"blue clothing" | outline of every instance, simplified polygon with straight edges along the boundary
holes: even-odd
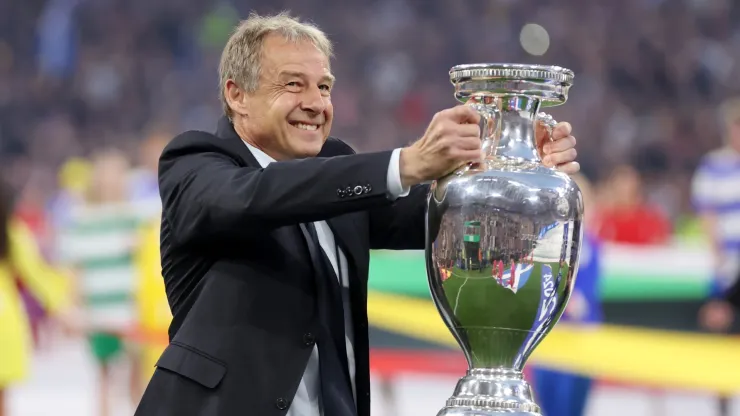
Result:
[[[544,416],[582,416],[585,412],[587,401],[593,382],[590,378],[546,369],[536,369],[534,374],[535,378],[533,383],[536,397],[536,402],[540,405]]]
[[[730,148],[723,148],[709,153],[702,159],[693,179],[691,193],[692,203],[698,214],[713,214],[718,221],[716,233],[718,239],[717,243],[723,252],[725,259],[725,264],[721,264],[713,273],[713,280],[710,290],[711,297],[722,297],[727,289],[732,285],[740,269],[740,237],[740,153]]]
[[[578,322],[589,323],[597,323],[603,321],[603,313],[601,307],[600,297],[601,253],[601,243],[593,236],[588,233],[584,233],[580,258],[579,267],[575,282],[574,295],[570,301],[578,301],[577,298],[582,296],[586,303],[586,314],[577,320]],[[574,322],[575,320],[570,314],[566,313],[561,317],[561,322]]]
[[[582,376],[559,371],[536,367],[533,372],[534,380],[533,384],[537,403],[541,406],[544,416],[580,416],[584,414],[587,400],[593,382],[590,378]],[[597,323],[603,321],[603,313],[601,307],[599,285],[601,274],[601,245],[591,234],[585,233],[582,245],[579,270],[576,279],[574,291],[569,307],[582,308],[582,314],[566,313],[561,317],[561,322],[568,322]],[[578,305],[577,302],[584,302],[586,305]]]

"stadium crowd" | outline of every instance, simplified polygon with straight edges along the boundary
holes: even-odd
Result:
[[[596,185],[596,203],[601,214],[601,237],[625,243],[665,244],[677,234],[692,234],[698,228],[692,204],[692,179],[705,154],[722,146],[727,119],[720,116],[720,104],[740,94],[740,2],[729,0],[628,0],[605,2],[582,0],[378,0],[254,0],[247,3],[223,0],[12,0],[0,2],[0,174],[15,192],[15,215],[24,221],[48,259],[59,259],[58,236],[74,216],[74,207],[95,183],[118,184],[117,202],[130,203],[144,228],[157,216],[156,161],[165,141],[187,129],[213,130],[221,113],[216,76],[219,54],[235,23],[254,9],[264,14],[286,9],[315,22],[336,42],[333,69],[338,81],[331,97],[337,110],[332,133],[351,143],[358,151],[387,149],[408,143],[421,135],[431,115],[454,101],[447,71],[455,64],[479,62],[508,62],[550,64],[568,67],[577,73],[567,104],[549,110],[557,119],[570,121],[574,127],[583,171]],[[43,309],[21,284],[30,316],[43,315]],[[522,29],[528,22],[543,26],[547,34],[534,37]],[[535,42],[544,54],[532,55],[522,44]]]
[[[170,135],[190,128],[212,130],[220,113],[215,75],[219,51],[235,22],[253,9],[264,13],[288,9],[319,24],[337,44],[333,70],[339,81],[333,97],[338,112],[333,133],[351,142],[360,151],[390,148],[417,138],[432,113],[454,102],[446,71],[454,64],[491,61],[553,64],[572,68],[577,75],[568,103],[551,111],[576,126],[584,173],[593,178],[606,177],[614,167],[625,163],[635,166],[645,181],[651,197],[673,221],[690,210],[687,196],[690,177],[702,155],[721,144],[716,106],[740,90],[735,80],[740,76],[740,4],[729,0],[629,0],[620,2],[475,0],[379,0],[359,2],[331,0],[292,0],[239,2],[196,0],[190,2],[129,0],[37,0],[3,2],[0,8],[0,136],[4,166],[18,187],[30,182],[46,196],[57,186],[56,171],[69,157],[86,156],[100,147],[113,146],[135,155],[148,131],[156,126]],[[520,32],[525,23],[538,23],[548,31],[550,48],[543,56],[531,56],[521,47]]]

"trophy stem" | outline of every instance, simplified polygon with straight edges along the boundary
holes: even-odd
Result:
[[[518,162],[531,162],[540,163],[541,161],[536,145],[536,138],[535,134],[536,118],[541,103],[539,99],[535,97],[518,96],[514,97],[503,96],[494,98],[492,104],[496,107],[499,118],[499,128],[497,128],[497,135],[491,156],[507,159]]]
[[[466,376],[458,381],[454,394],[447,400],[445,408],[440,411],[437,416],[472,416],[505,414],[509,416],[541,416],[541,411],[539,407],[534,401],[531,387],[524,379],[520,371],[502,368],[475,368],[468,370]]]
[[[542,103],[539,98],[523,96],[495,94],[482,92],[470,96],[466,104],[473,106],[483,117],[482,136],[482,148],[484,159],[508,165],[516,165],[528,162],[537,164],[541,162],[536,141],[536,131],[537,115]]]

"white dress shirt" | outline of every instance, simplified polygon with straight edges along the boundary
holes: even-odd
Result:
[[[348,294],[349,287],[347,261],[346,257],[342,250],[336,245],[333,233],[325,221],[318,221],[314,223],[320,245],[327,256],[342,286],[342,298],[343,302],[347,359],[353,394],[356,401],[355,364],[355,359],[353,343],[354,338]],[[314,346],[295,396],[288,411],[286,416],[322,416],[319,365],[319,354],[317,346]],[[390,198],[394,199],[408,195],[409,189],[403,189],[400,174],[400,149],[396,149],[392,152],[387,175],[387,186]],[[264,168],[275,160],[259,149],[245,142],[247,146],[260,165]]]

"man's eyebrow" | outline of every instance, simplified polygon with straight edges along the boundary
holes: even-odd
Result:
[[[291,77],[302,78],[306,78],[305,74],[299,71],[282,71],[279,75],[280,78],[287,78]],[[329,73],[325,75],[320,79],[324,82],[335,83],[335,77]]]

